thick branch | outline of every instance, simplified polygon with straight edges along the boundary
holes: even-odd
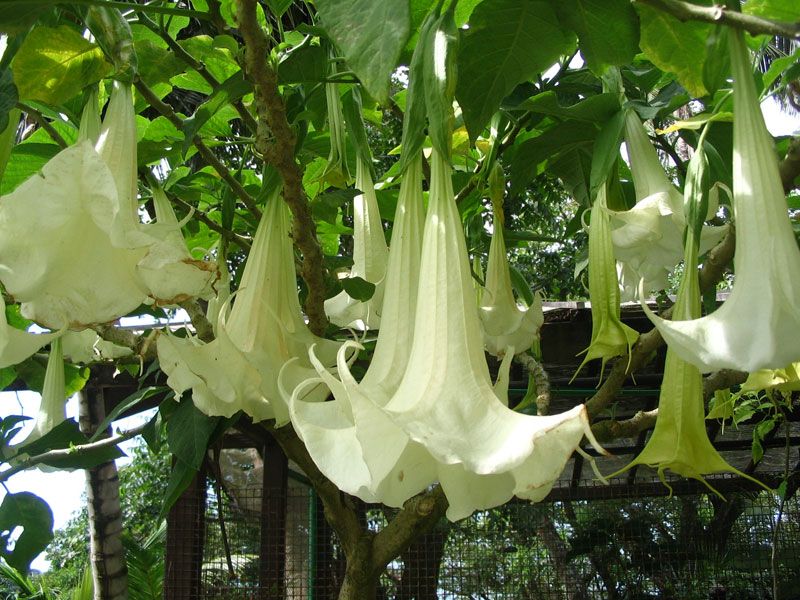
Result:
[[[652,355],[663,343],[663,339],[657,329],[654,328],[650,331],[641,335],[631,350],[630,362],[629,367],[627,357],[623,357],[616,361],[607,378],[595,394],[586,404],[590,417],[594,417],[612,403],[629,374],[638,370],[650,360]],[[699,276],[701,290],[705,291],[714,288],[723,275],[734,254],[735,240],[735,233],[732,227],[729,232],[717,246],[709,252],[701,270]],[[660,315],[668,319],[672,312],[670,308]]]
[[[256,12],[257,0],[237,0],[237,19],[246,49],[245,61],[247,77],[254,83],[258,123],[256,146],[267,162],[275,167],[283,181],[283,196],[294,217],[293,228],[293,240],[303,256],[301,275],[308,289],[305,308],[309,321],[309,328],[318,335],[322,335],[327,327],[327,319],[324,309],[325,292],[324,271],[321,248],[316,235],[316,229],[302,183],[302,172],[295,159],[295,149],[296,137],[288,122],[285,107],[278,89],[277,74],[268,62],[268,45],[266,37],[258,24]]]
[[[205,162],[212,167],[231,188],[242,203],[256,218],[260,219],[261,211],[257,208],[255,200],[244,188],[241,183],[234,178],[230,172],[205,144],[199,136],[194,136],[192,142]],[[151,106],[171,122],[178,130],[183,130],[183,121],[174,111],[172,107],[160,100],[155,94],[142,80],[137,78],[135,82],[136,89]]]
[[[772,36],[781,36],[800,40],[800,23],[786,23],[763,18],[734,11],[718,4],[710,6],[703,6],[680,0],[634,0],[640,3],[670,14],[682,21],[696,21],[727,25],[747,32],[754,35],[766,34]]]
[[[185,310],[189,316],[198,338],[203,342],[208,343],[214,340],[213,326],[206,316],[205,312],[196,300],[181,302],[179,306]]]
[[[115,446],[120,443],[127,440],[140,435],[147,425],[144,424],[130,430],[123,432],[111,437],[101,439],[97,441],[78,445],[63,449],[51,450],[37,455],[24,458],[6,470],[0,472],[0,483],[4,482],[14,475],[20,472],[45,462],[70,457],[80,453]]]
[[[404,504],[403,508],[388,524],[384,529],[377,533],[373,541],[372,564],[373,570],[380,572],[393,560],[408,548],[413,541],[428,531],[441,519],[448,507],[448,502],[443,491],[437,484],[433,489],[411,498]]]
[[[531,377],[535,384],[535,401],[537,408],[537,415],[546,415],[549,413],[550,399],[551,398],[549,377],[542,364],[529,354],[523,353],[515,356],[515,360],[525,368],[529,375],[529,386]],[[518,411],[522,406],[517,406]],[[525,404],[529,404],[526,400]]]
[[[658,410],[657,408],[649,411],[639,411],[632,417],[626,420],[618,421],[611,419],[601,421],[592,425],[592,431],[599,443],[606,443],[614,440],[618,438],[631,438],[635,437],[640,433],[655,426]]]

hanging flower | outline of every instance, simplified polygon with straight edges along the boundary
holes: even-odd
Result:
[[[734,264],[735,280],[731,294],[722,306],[710,315],[697,319],[667,321],[647,313],[676,355],[696,366],[703,372],[726,368],[751,372],[763,369],[780,369],[800,358],[800,254],[787,213],[787,209],[772,143],[763,120],[752,79],[747,50],[739,32],[731,32],[731,58],[734,80],[733,205],[736,233]]]
[[[539,332],[544,320],[541,295],[537,292],[531,307],[519,306],[514,298],[503,232],[503,220],[495,208],[494,231],[490,245],[486,275],[486,284],[480,298],[480,313],[486,351],[495,356],[503,356],[508,347],[513,347],[517,353],[527,351],[539,338]]]
[[[585,435],[594,443],[585,409],[582,405],[562,414],[550,416],[530,416],[514,412],[507,407],[508,370],[513,350],[506,353],[496,386],[492,386],[485,358],[478,314],[472,307],[472,287],[464,237],[452,190],[451,169],[445,158],[434,149],[432,154],[430,204],[424,232],[414,339],[404,377],[385,409],[390,418],[439,463],[439,479],[450,502],[449,518],[460,518],[479,508],[487,508],[508,500],[513,495],[532,500],[542,499],[549,491],[570,456]]]
[[[86,364],[106,360],[111,360],[132,355],[133,351],[129,348],[101,339],[97,333],[89,328],[81,331],[66,331],[61,338],[64,357],[74,363],[81,363]]]
[[[609,212],[606,206],[606,188],[604,184],[600,189],[591,210],[591,218],[589,232],[589,295],[591,304],[592,324],[592,332],[590,346],[584,351],[586,355],[577,370],[576,375],[587,362],[598,358],[602,359],[601,376],[608,359],[630,353],[631,347],[640,334],[620,321],[620,294],[617,278],[611,237]]]
[[[196,406],[208,414],[230,416],[241,409],[256,420],[275,419],[277,425],[284,425],[289,419],[288,409],[277,388],[278,373],[288,360],[296,358],[283,377],[293,386],[315,373],[307,357],[309,347],[317,345],[323,365],[332,366],[340,344],[317,337],[309,331],[303,319],[298,297],[293,248],[289,235],[290,229],[288,208],[279,196],[280,189],[276,189],[270,196],[253,242],[230,314],[223,307],[218,321],[215,341],[205,344],[193,338],[183,339],[170,335],[159,336],[158,349],[162,369],[169,375],[168,383],[178,395],[191,388]],[[319,385],[318,391],[310,396],[322,401],[328,392]]]
[[[626,467],[614,475],[621,473],[636,465],[646,465],[657,469],[660,478],[666,486],[665,471],[669,470],[683,477],[698,479],[719,495],[704,479],[703,475],[721,472],[730,472],[760,483],[729,465],[711,444],[706,431],[702,376],[696,367],[684,361],[669,346],[667,353],[659,401],[656,425],[650,438],[641,453]],[[686,266],[673,310],[673,316],[677,319],[692,319],[700,315],[700,296],[697,272],[698,248],[691,228],[687,228],[686,248],[684,261]]]
[[[183,239],[168,242],[151,234],[165,231],[164,227],[147,230],[138,220],[136,165],[136,125],[130,88],[116,81],[96,147],[87,138],[60,152],[44,166],[40,174],[33,176],[0,201],[0,278],[9,293],[20,303],[23,316],[52,329],[67,327],[81,329],[94,324],[112,321],[130,312],[150,298],[164,302],[203,292],[206,286],[197,286],[197,279],[215,278],[207,267],[187,263]],[[146,281],[140,276],[139,265],[142,261],[147,274]],[[171,294],[169,298],[158,297],[160,292]],[[84,136],[93,128],[86,124]]]
[[[33,430],[18,446],[20,447],[39,439],[61,423],[66,420],[66,392],[64,363],[60,338],[56,338],[52,342],[43,385],[40,405]]]
[[[635,206],[626,211],[611,211],[612,239],[616,258],[638,275],[633,290],[638,289],[638,279],[644,279],[644,291],[665,288],[667,277],[681,259],[683,252],[683,232],[685,225],[682,195],[668,179],[655,151],[639,118],[633,110],[626,111],[625,138],[637,200]],[[704,253],[718,243],[727,232],[727,226],[718,227],[704,226],[699,253]],[[633,299],[636,295],[631,293],[631,286],[625,285],[626,299]],[[716,207],[711,207],[709,218],[713,214]]]
[[[10,325],[7,320],[4,301],[0,294],[0,369],[20,363],[57,337],[58,333],[40,334],[35,334],[17,329]]]
[[[152,298],[159,304],[172,305],[197,297],[204,298],[213,297],[215,285],[219,276],[216,265],[212,263],[193,259],[186,246],[177,217],[164,191],[158,187],[154,187],[152,191],[157,223],[147,226],[147,231],[157,240],[150,245],[146,256],[140,260],[137,266],[138,273]]]
[[[410,162],[402,180],[394,222],[385,283],[386,299],[377,344],[367,372],[359,385],[350,374],[346,358],[349,348],[360,347],[353,342],[346,342],[339,351],[338,362],[339,379],[329,372],[316,356],[316,348],[312,347],[309,354],[318,376],[292,388],[281,378],[281,384],[288,402],[293,425],[320,470],[342,490],[369,502],[380,502],[396,507],[437,479],[433,462],[424,450],[413,445],[406,434],[389,419],[382,409],[396,389],[405,371],[414,331],[413,324],[416,307],[423,222],[422,173],[421,156]],[[332,391],[334,399],[324,403],[310,402],[304,396],[307,387],[322,382]]]
[[[362,192],[353,198],[353,266],[350,273],[350,277],[358,277],[376,285],[375,293],[368,301],[362,302],[351,297],[344,291],[325,301],[325,310],[331,322],[341,327],[351,327],[362,330],[379,328],[384,292],[384,279],[387,267],[388,253],[373,183],[371,178],[369,165],[360,155],[357,160],[357,165],[355,185]]]

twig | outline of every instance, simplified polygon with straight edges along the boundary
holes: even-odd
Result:
[[[196,336],[202,341],[207,343],[213,341],[215,337],[213,330],[213,326],[206,316],[205,312],[196,300],[191,300],[179,304],[188,314],[196,333]]]
[[[184,207],[193,211],[193,217],[205,224],[210,229],[218,233],[226,239],[236,244],[243,250],[249,253],[252,244],[244,237],[223,227],[214,221],[205,213],[201,211],[182,199],[173,195],[171,199],[174,202]]]
[[[192,142],[205,162],[213,168],[230,187],[248,211],[260,220],[261,212],[256,205],[255,199],[245,190],[241,183],[234,178],[230,172],[205,144],[199,136],[193,136]],[[183,130],[183,121],[174,111],[172,107],[160,100],[155,94],[141,79],[137,78],[134,83],[135,87],[152,107],[166,118],[179,130]]]
[[[245,43],[245,63],[247,76],[254,84],[258,126],[256,137],[256,146],[267,162],[274,166],[283,180],[283,196],[294,217],[293,228],[293,240],[303,256],[301,275],[308,289],[305,308],[311,331],[318,335],[324,334],[328,321],[324,310],[325,288],[323,258],[310,208],[302,183],[302,173],[295,159],[296,137],[287,120],[285,106],[278,90],[277,74],[268,61],[268,41],[258,22],[256,12],[257,0],[237,0],[237,18],[240,32]]]
[[[52,450],[22,459],[8,469],[0,472],[0,483],[4,482],[14,475],[35,465],[54,460],[71,457],[77,454],[81,453],[113,446],[132,438],[140,435],[147,425],[146,423],[139,426],[111,437],[106,438],[93,442],[73,446],[69,448]]]
[[[46,131],[51,138],[63,149],[69,146],[64,139],[45,117],[41,112],[23,103],[17,103],[16,107],[27,114],[35,122]]]
[[[781,36],[800,40],[800,23],[789,23],[776,21],[742,13],[729,9],[722,5],[703,6],[680,0],[634,0],[637,2],[670,14],[682,21],[697,21],[718,24],[725,24],[735,28],[744,30],[754,35],[766,34],[772,36]]]

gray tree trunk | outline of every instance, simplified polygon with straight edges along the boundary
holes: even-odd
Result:
[[[93,578],[94,600],[128,600],[128,585],[127,568],[122,540],[122,514],[119,495],[119,480],[115,462],[111,461],[86,471],[86,487],[88,507],[90,544],[90,556]],[[81,431],[87,435],[93,435],[105,416],[105,412],[102,391],[88,388],[79,394],[79,418]]]

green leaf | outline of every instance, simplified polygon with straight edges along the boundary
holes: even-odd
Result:
[[[28,572],[31,563],[46,547],[53,538],[53,514],[47,503],[39,497],[29,492],[14,493],[7,494],[0,505],[0,532],[10,532],[0,535],[0,540],[3,546],[0,550],[0,554],[8,564],[24,574]],[[23,531],[19,536],[14,544],[13,550],[9,550],[9,542],[8,535],[18,527],[22,527]]]
[[[347,293],[353,299],[365,302],[372,298],[376,288],[375,284],[369,282],[360,277],[349,277],[339,280],[342,287]]]
[[[795,0],[749,0],[742,4],[742,12],[752,15],[774,20],[790,23],[800,21],[800,4]]]
[[[703,68],[706,57],[706,42],[713,25],[691,21],[683,22],[665,12],[637,3],[636,7],[640,15],[641,29],[641,49],[649,60],[659,68],[673,73],[690,94],[696,97],[706,96],[707,91],[703,82]]]
[[[567,121],[550,128],[540,135],[520,142],[515,150],[511,166],[511,194],[518,194],[537,174],[537,166],[546,160],[551,161],[557,158],[560,154],[584,145],[590,144],[595,138],[597,134],[597,128],[582,122],[572,121]]]
[[[328,68],[328,59],[326,51],[322,47],[315,45],[306,45],[292,51],[278,64],[278,77],[281,84],[316,82],[325,80]]]
[[[534,300],[534,296],[527,281],[520,271],[513,266],[509,266],[509,270],[513,289],[516,291],[517,295],[527,306],[531,306]]]
[[[2,69],[0,72],[0,133],[4,133],[9,124],[9,115],[16,105],[18,101],[18,95],[16,86],[14,82],[12,73],[10,69]],[[5,165],[0,163],[0,175],[2,175]]]
[[[192,116],[184,120],[183,132],[185,137],[182,150],[185,155],[191,145],[193,139],[204,125],[225,106],[234,101],[238,100],[253,89],[251,84],[245,80],[243,71],[238,71],[221,84],[213,94],[204,102],[200,105]]]
[[[559,4],[558,13],[561,21],[577,33],[581,54],[592,71],[600,76],[608,66],[618,66],[631,62],[639,49],[639,19],[629,0],[568,0]]]
[[[111,68],[99,47],[83,38],[77,30],[65,25],[57,27],[37,27],[30,32],[13,60],[12,67],[17,76],[16,81],[20,100],[35,100],[54,105],[59,105],[77,95],[83,88],[100,80],[110,72]]]
[[[194,468],[179,460],[174,462],[160,512],[157,520],[159,521],[165,518],[175,502],[198,474],[198,469]]]
[[[271,12],[277,17],[281,17],[288,9],[292,4],[294,0],[267,0],[267,5]]]
[[[52,8],[48,8],[40,4],[16,3],[8,6],[4,6],[0,13],[0,33],[12,35],[26,32],[29,27],[35,23],[38,18],[43,16],[48,12],[52,12]]]
[[[615,162],[619,155],[625,120],[625,111],[620,111],[601,128],[594,146],[594,152],[590,177],[590,193],[593,197],[597,190],[607,179]]]
[[[396,1],[376,2],[372,0],[316,0],[322,26],[341,50],[349,66],[362,82],[368,93],[381,103],[387,101],[391,74],[396,66],[401,52],[409,35],[410,16],[408,1]]]
[[[555,14],[548,3],[528,0],[485,0],[475,8],[470,19],[470,27],[463,36],[458,56],[458,80],[456,95],[463,112],[465,124],[472,139],[477,137],[499,107],[501,102],[518,84],[531,78],[557,61],[560,55],[567,52],[572,40],[561,28]]]
[[[14,366],[11,366],[0,369],[0,391],[4,390],[13,383],[17,379],[17,375],[16,370]]]
[[[614,115],[620,108],[618,96],[612,93],[605,93],[590,97],[575,104],[567,106],[561,104],[556,93],[552,91],[547,91],[536,95],[513,108],[528,110],[532,112],[563,118],[599,123],[604,123]]]
[[[216,417],[210,417],[199,411],[189,397],[185,397],[178,405],[167,421],[167,439],[170,450],[178,459],[193,469],[198,469],[205,455],[209,440],[220,419]]]
[[[136,391],[117,404],[114,408],[103,420],[97,427],[97,431],[92,437],[90,441],[94,441],[101,437],[106,430],[119,415],[146,399],[170,389],[162,386],[149,386]]]

